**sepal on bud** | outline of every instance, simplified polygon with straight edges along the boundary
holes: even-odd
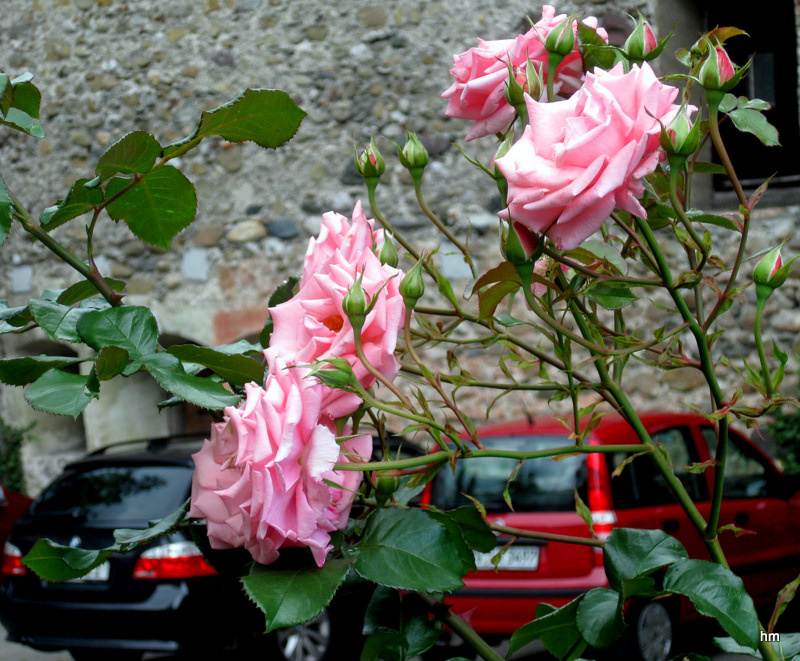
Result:
[[[309,372],[307,376],[316,378],[321,383],[329,387],[350,390],[358,384],[356,377],[349,362],[343,358],[337,357],[303,366],[310,368]]]
[[[384,237],[384,241],[379,252],[378,257],[381,263],[396,268],[399,262],[399,258],[392,238],[390,234],[385,233]]]
[[[648,22],[640,15],[633,30],[622,47],[631,63],[639,63],[653,59],[661,52],[666,41],[659,43],[652,28]]]
[[[559,57],[562,59],[571,53],[575,46],[574,17],[569,17],[552,29],[547,36],[544,43],[545,48],[548,53]]]
[[[429,155],[427,150],[417,136],[412,132],[407,130],[407,137],[405,145],[402,149],[395,144],[401,164],[406,168],[415,180],[421,179],[423,172],[429,161]]]
[[[694,154],[699,146],[701,137],[700,122],[692,123],[689,117],[690,109],[683,108],[668,126],[661,126],[660,143],[662,148],[667,153],[671,169],[682,167],[688,157]]]
[[[354,282],[342,301],[342,308],[344,313],[348,318],[355,331],[359,332],[365,321],[368,310],[368,303],[367,298],[361,283],[363,276],[359,276]]]
[[[781,257],[780,251],[781,247],[779,246],[767,253],[759,262],[755,268],[753,274],[753,280],[756,285],[757,296],[764,299],[768,298],[774,290],[782,286],[788,277],[792,264],[798,257],[796,256],[788,262],[784,264]]]

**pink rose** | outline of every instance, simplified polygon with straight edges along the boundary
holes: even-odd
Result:
[[[664,155],[659,149],[660,123],[669,124],[680,108],[673,102],[679,91],[660,82],[648,64],[644,63],[625,74],[621,63],[609,71],[596,70],[594,74],[587,74],[585,85],[568,100],[548,104],[526,99],[530,121],[519,141],[495,163],[508,182],[508,207],[498,214],[546,235],[563,251],[574,248],[600,228],[616,206],[638,216],[644,216],[645,212],[637,198],[643,191],[642,177],[653,172]]]
[[[377,235],[357,204],[354,211],[352,224],[339,214],[326,214],[322,231],[318,240],[313,240],[306,257],[303,279],[298,292],[292,299],[269,309],[274,325],[269,348],[264,351],[271,371],[275,370],[276,360],[282,360],[289,364],[300,365],[337,357],[344,358],[350,363],[357,379],[365,387],[370,387],[375,380],[358,358],[355,348],[353,328],[342,307],[343,300],[358,276],[369,303],[377,296],[377,301],[365,320],[361,333],[362,344],[366,358],[373,367],[389,379],[394,379],[399,368],[395,355],[396,341],[405,319],[405,307],[399,288],[403,273],[397,269],[381,263],[373,250],[373,241],[379,244],[383,234]],[[360,404],[360,398],[354,394],[326,387],[322,406],[323,414],[335,418],[351,414]]]
[[[374,230],[374,220],[365,218],[360,200],[355,205],[352,216],[352,222],[344,216],[332,211],[323,214],[319,237],[310,239],[304,262],[303,274],[299,284],[301,288],[309,281],[314,274],[320,272],[337,251],[350,263],[360,263],[362,254],[367,250],[378,254],[384,242],[384,229]]]
[[[308,546],[318,565],[322,566],[331,547],[329,533],[344,527],[362,475],[361,471],[333,471],[334,462],[351,460],[345,453],[369,459],[373,447],[370,435],[354,437],[338,445],[332,427],[319,421],[323,387],[303,379],[302,370],[280,369],[268,376],[264,389],[253,383],[246,385],[246,401],[238,407],[226,407],[224,422],[212,424],[210,440],[205,441],[201,450],[193,456],[196,468],[193,479],[190,516],[206,518],[210,543],[214,549],[245,547],[260,564],[269,564],[277,560],[280,548]],[[330,487],[325,480],[338,484],[341,488]]]
[[[506,101],[505,94],[509,61],[518,81],[525,86],[527,64],[529,60],[541,71],[543,79],[547,79],[547,54],[542,40],[557,26],[567,18],[566,14],[556,15],[553,7],[545,4],[541,20],[528,32],[513,39],[494,41],[479,40],[479,46],[468,51],[454,56],[454,65],[450,72],[457,79],[441,96],[449,100],[446,112],[448,116],[476,121],[464,139],[469,140],[504,131],[514,121],[515,111]],[[581,85],[583,78],[582,59],[576,42],[574,49],[558,66],[554,83],[555,92],[565,96],[575,92]],[[593,28],[597,28],[597,18],[589,17],[582,22]],[[607,33],[601,27],[597,32],[607,41]],[[577,25],[573,23],[573,30],[577,33]]]

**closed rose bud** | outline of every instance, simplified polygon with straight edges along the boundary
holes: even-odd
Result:
[[[547,52],[562,58],[567,56],[573,51],[575,44],[574,22],[572,17],[566,19],[552,29],[545,39],[545,48]]]
[[[694,124],[690,121],[687,110],[683,110],[677,114],[668,127],[662,127],[660,139],[661,145],[665,152],[670,156],[675,156],[685,158],[694,154],[700,144],[700,122]]]
[[[725,50],[720,45],[709,45],[707,56],[698,73],[698,77],[703,87],[707,90],[714,90],[727,91],[733,87],[738,81],[740,77],[736,75],[736,68]]]
[[[647,21],[644,21],[640,15],[638,20],[634,29],[625,42],[623,49],[627,54],[629,59],[634,62],[639,61],[645,61],[647,55],[658,47],[658,41],[651,27]]]
[[[414,133],[407,131],[407,140],[401,151],[398,145],[398,154],[401,164],[407,169],[414,178],[422,176],[423,171],[429,160],[429,156],[427,150],[419,139]]]
[[[358,173],[365,178],[378,178],[385,172],[385,162],[376,145],[373,137],[368,147],[359,155],[356,151],[355,163]]]
[[[422,261],[418,261],[406,274],[401,281],[399,287],[399,292],[403,298],[407,308],[412,309],[424,293],[425,287],[423,277],[421,272],[422,266]]]
[[[342,309],[345,315],[347,316],[355,330],[360,330],[364,323],[366,317],[368,302],[363,288],[361,283],[362,277],[358,277],[342,300]]]
[[[398,255],[391,236],[387,233],[384,238],[384,242],[380,249],[378,257],[382,264],[388,265],[396,268],[399,261]]]

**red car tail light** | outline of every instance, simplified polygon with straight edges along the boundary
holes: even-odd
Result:
[[[604,457],[601,453],[593,453],[588,455],[587,460],[589,489],[588,490],[588,504],[591,514],[593,528],[599,539],[604,540],[610,535],[617,522],[617,517],[613,507],[610,485]],[[596,547],[595,566],[603,566],[603,560],[602,549]]]
[[[182,541],[162,545],[146,550],[138,559],[133,571],[133,579],[180,579],[214,575],[217,574],[216,570],[204,559],[200,550],[192,541]]]
[[[20,549],[7,541],[3,549],[2,570],[2,574],[13,576],[23,576],[27,574],[27,568],[22,562],[23,555]]]

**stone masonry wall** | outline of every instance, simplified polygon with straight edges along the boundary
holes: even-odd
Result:
[[[267,297],[284,278],[298,271],[308,238],[316,233],[322,213],[331,209],[348,215],[365,192],[352,164],[353,144],[364,145],[376,132],[389,167],[377,194],[385,215],[419,245],[432,248],[441,244],[410,196],[407,177],[393,157],[390,141],[404,142],[404,127],[419,133],[433,156],[426,175],[426,193],[433,209],[463,236],[471,226],[470,243],[481,266],[497,264],[497,198],[491,184],[450,143],[462,142],[468,123],[446,118],[441,92],[449,86],[452,55],[476,45],[476,37],[499,40],[526,28],[525,13],[538,20],[541,2],[393,0],[378,4],[361,0],[337,3],[297,0],[4,0],[0,9],[0,69],[16,74],[31,70],[43,92],[42,119],[48,136],[42,141],[0,131],[0,172],[8,185],[35,215],[62,197],[77,177],[92,176],[93,164],[108,145],[132,130],[147,129],[164,145],[191,133],[202,110],[218,106],[248,87],[282,88],[309,114],[294,141],[275,152],[210,140],[181,160],[180,167],[198,188],[198,220],[176,239],[170,252],[146,246],[106,218],[97,234],[96,254],[104,274],[128,280],[127,302],[152,306],[164,333],[176,340],[217,345],[259,332],[264,322]],[[118,423],[117,415],[137,417],[148,396],[135,390],[110,410],[95,402],[74,425],[22,410],[21,389],[3,389],[0,412],[11,423],[39,422],[32,433],[40,442],[30,449],[30,466],[47,464],[37,484],[54,471],[53,457],[107,441],[143,433],[141,428]],[[78,278],[16,229],[0,254],[0,297],[19,305],[48,287],[66,287]],[[560,12],[582,11],[599,17],[617,43],[624,41],[629,15],[641,11],[662,20],[665,33],[677,17],[684,22],[677,42],[696,39],[697,7],[691,0],[637,2],[593,0],[556,5]],[[650,371],[633,367],[628,385],[641,407],[678,408],[686,403],[703,405],[706,393],[690,370],[678,370],[656,380]],[[766,318],[784,349],[793,348],[800,321],[797,278],[770,300]],[[743,355],[754,357],[752,294],[746,291],[720,344],[732,361]],[[800,206],[758,210],[751,252],[777,243],[795,228]],[[492,417],[548,412],[547,399],[514,395],[498,402]],[[55,236],[83,257],[84,224],[80,218],[54,231]],[[47,348],[38,337],[0,338],[0,347],[8,355]],[[488,163],[495,145],[487,139],[466,145],[467,153]],[[463,288],[465,272],[458,259],[443,254],[441,265]],[[664,312],[646,302],[636,313],[637,324],[655,323]],[[465,398],[468,410],[479,418],[489,405],[486,396]],[[486,355],[464,357],[476,371],[486,364]],[[789,241],[792,252],[800,251],[800,238]]]

